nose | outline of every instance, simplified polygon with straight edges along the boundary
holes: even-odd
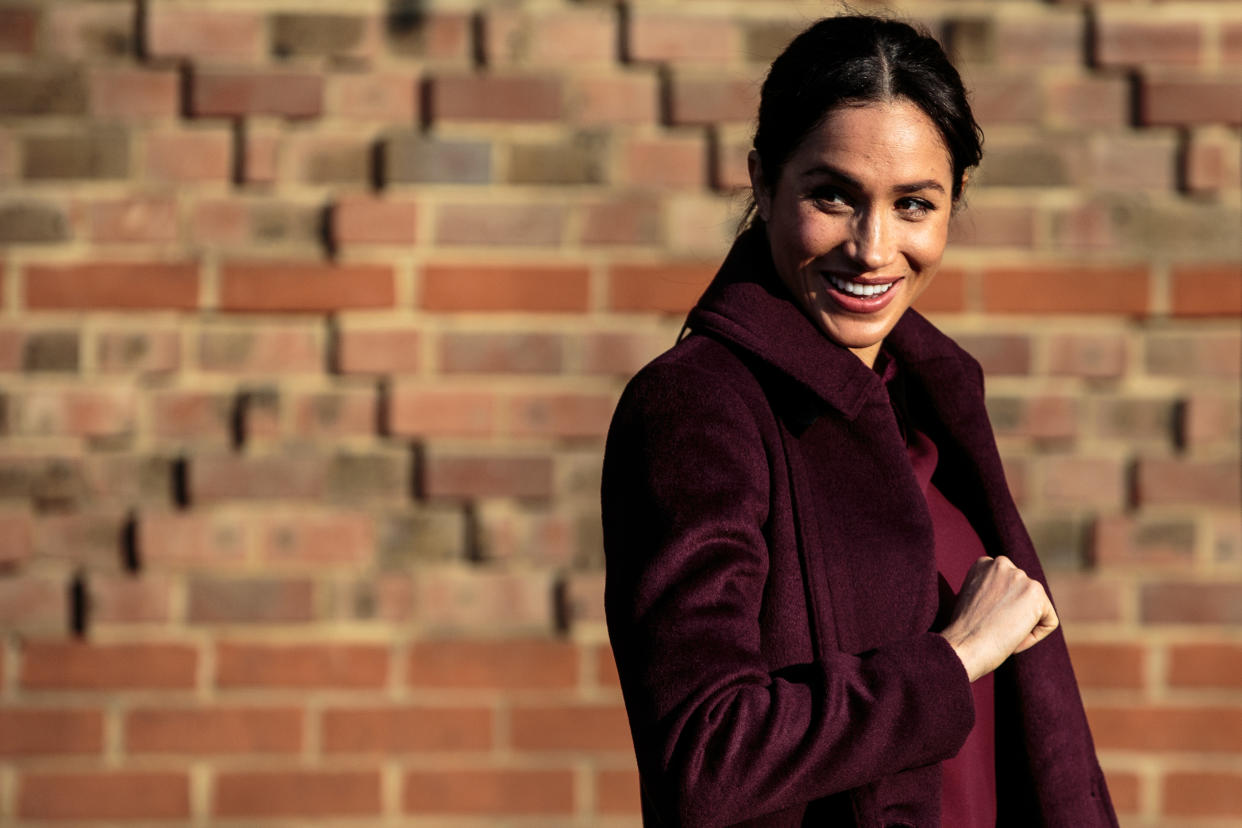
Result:
[[[881,210],[867,209],[856,214],[851,237],[847,240],[846,253],[861,267],[869,271],[877,271],[890,263],[895,255],[894,234],[888,219]]]

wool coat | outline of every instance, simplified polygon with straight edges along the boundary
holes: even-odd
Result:
[[[940,599],[931,520],[883,380],[852,353],[828,340],[796,306],[776,275],[763,231],[744,232],[687,321],[689,334],[637,374],[622,395],[608,436],[602,485],[607,620],[637,756],[645,826],[939,826],[940,763],[958,752],[975,721],[969,678],[953,649],[935,630]],[[1033,647],[1008,659],[995,675],[998,826],[1117,826],[1060,630]],[[929,413],[918,425],[940,449],[934,484],[967,516],[990,555],[1003,554],[1040,583],[1045,578],[1006,485],[986,411],[979,363],[910,309],[886,339],[885,348],[901,368],[911,409]]]

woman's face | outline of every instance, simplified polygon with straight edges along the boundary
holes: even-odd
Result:
[[[828,337],[852,351],[871,367],[884,338],[935,276],[945,247],[952,204],[952,171],[948,151],[936,126],[919,107],[902,98],[891,101],[833,108],[786,162],[774,187],[764,180],[757,155],[751,152],[750,169],[758,213],[765,220],[776,271],[804,311]]]

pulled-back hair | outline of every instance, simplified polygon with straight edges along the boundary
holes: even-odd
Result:
[[[961,195],[964,172],[978,164],[982,156],[982,132],[974,120],[960,76],[935,39],[903,22],[870,16],[850,15],[822,19],[798,35],[774,61],[763,84],[754,143],[764,180],[769,188],[775,188],[785,163],[830,111],[838,107],[904,99],[918,106],[936,126],[949,153],[953,173],[952,196],[955,203]]]

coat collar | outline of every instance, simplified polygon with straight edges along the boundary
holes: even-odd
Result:
[[[766,234],[760,225],[742,232],[710,285],[688,317],[687,324],[692,331],[709,333],[742,349],[812,393],[816,397],[852,420],[868,400],[885,393],[882,379],[845,348],[829,340],[798,307],[775,272]],[[886,339],[885,347],[904,369],[918,371],[919,364],[950,358],[949,374],[959,375],[964,352],[914,310],[907,310]]]

